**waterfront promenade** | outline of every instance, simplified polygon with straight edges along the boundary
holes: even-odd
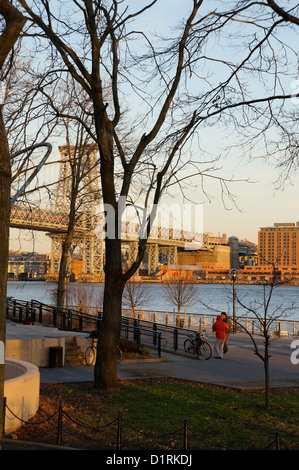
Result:
[[[238,390],[254,390],[264,388],[264,374],[263,363],[254,353],[250,338],[243,332],[229,336],[229,353],[220,360],[213,357],[208,360],[199,360],[191,358],[182,353],[171,353],[163,350],[161,360],[138,362],[121,362],[118,367],[118,376],[120,380],[159,378],[171,377],[179,379],[196,381],[201,383],[212,384],[220,386],[231,387]],[[291,337],[277,338],[273,339],[270,350],[270,387],[299,387],[299,364],[292,363],[291,358],[292,353],[295,359],[299,360],[299,336],[289,336]],[[61,368],[40,368],[40,379],[41,383],[93,381],[93,367],[82,365],[80,366],[65,366]],[[71,334],[54,328],[38,325],[24,325],[7,322],[7,339],[42,339],[46,337],[54,337]],[[211,332],[208,336],[210,344],[214,344],[214,336]],[[256,336],[258,344],[262,346],[263,338]],[[86,335],[86,333],[72,333],[71,335]]]

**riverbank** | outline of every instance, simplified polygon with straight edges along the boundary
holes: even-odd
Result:
[[[195,291],[192,300],[182,307],[182,312],[186,309],[188,314],[206,315],[214,315],[218,312],[225,311],[231,317],[233,312],[233,288],[232,284],[198,282],[194,284]],[[41,282],[7,281],[7,296],[30,303],[32,299],[45,304],[53,304],[53,294],[57,287],[56,283]],[[281,314],[282,319],[287,319],[293,321],[299,321],[299,291],[298,286],[279,285],[273,291],[269,309],[270,313],[275,312],[275,317]],[[144,291],[143,300],[137,304],[136,310],[163,312],[174,315],[177,310],[176,306],[165,294],[165,285],[160,281],[139,283],[138,287]],[[80,299],[86,308],[99,308],[102,304],[104,285],[103,283],[82,284],[77,282],[68,284],[68,306],[79,306]],[[263,285],[252,285],[236,284],[236,295],[250,308],[262,308],[265,293]],[[246,312],[245,308],[236,301],[236,315],[245,316]],[[124,304],[124,308],[128,307]]]
[[[232,279],[215,279],[213,280],[209,279],[205,280],[191,279],[185,282],[186,284],[211,285],[217,285],[221,284],[226,285],[232,285]],[[167,280],[163,281],[163,279],[156,279],[144,277],[134,278],[134,283],[151,284],[167,284],[170,282]],[[270,282],[266,280],[255,281],[251,280],[246,280],[236,280],[234,285],[255,285],[259,286],[270,285]],[[45,282],[53,285],[53,281],[45,278],[41,278],[37,279],[35,278],[33,279],[21,279],[23,280],[15,279],[9,279],[9,282],[24,282],[28,283],[35,282]],[[290,286],[299,286],[299,278],[298,280],[288,281],[283,281],[276,283],[277,286],[281,285]],[[79,280],[71,281],[72,283],[85,284],[104,284],[104,282],[100,282],[96,280],[89,280],[81,281]]]

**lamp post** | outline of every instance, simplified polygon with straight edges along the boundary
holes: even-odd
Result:
[[[236,320],[235,303],[235,284],[237,276],[237,271],[236,269],[232,269],[231,272],[231,276],[233,284],[233,333],[236,333]]]

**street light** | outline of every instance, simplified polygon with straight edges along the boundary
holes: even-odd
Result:
[[[236,322],[235,301],[235,284],[237,276],[237,271],[236,269],[232,269],[231,272],[231,276],[233,284],[233,333],[236,333]]]

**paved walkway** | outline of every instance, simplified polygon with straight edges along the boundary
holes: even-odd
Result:
[[[118,367],[118,375],[120,380],[143,378],[153,378],[170,377],[189,380],[193,380],[203,383],[232,387],[241,390],[259,389],[264,387],[264,375],[263,362],[254,354],[251,341],[246,334],[237,334],[229,336],[229,353],[220,360],[212,357],[209,361],[192,359],[184,355],[162,352],[162,361],[137,363],[130,363],[122,362]],[[299,337],[277,338],[273,340],[270,350],[270,379],[271,387],[299,387],[299,364],[293,364],[291,360],[292,353],[299,360]],[[83,366],[67,366],[60,368],[40,368],[40,377],[41,383],[93,381],[93,367]],[[63,332],[56,329],[37,325],[30,325],[26,326],[7,322],[7,339],[18,339],[40,338],[61,336],[71,334],[68,332]],[[210,344],[213,345],[214,335],[208,335]],[[262,348],[263,338],[256,337],[258,343]],[[86,336],[86,333],[76,333],[76,334]],[[297,341],[297,345],[292,345],[292,341]],[[298,354],[293,347],[297,346]]]

